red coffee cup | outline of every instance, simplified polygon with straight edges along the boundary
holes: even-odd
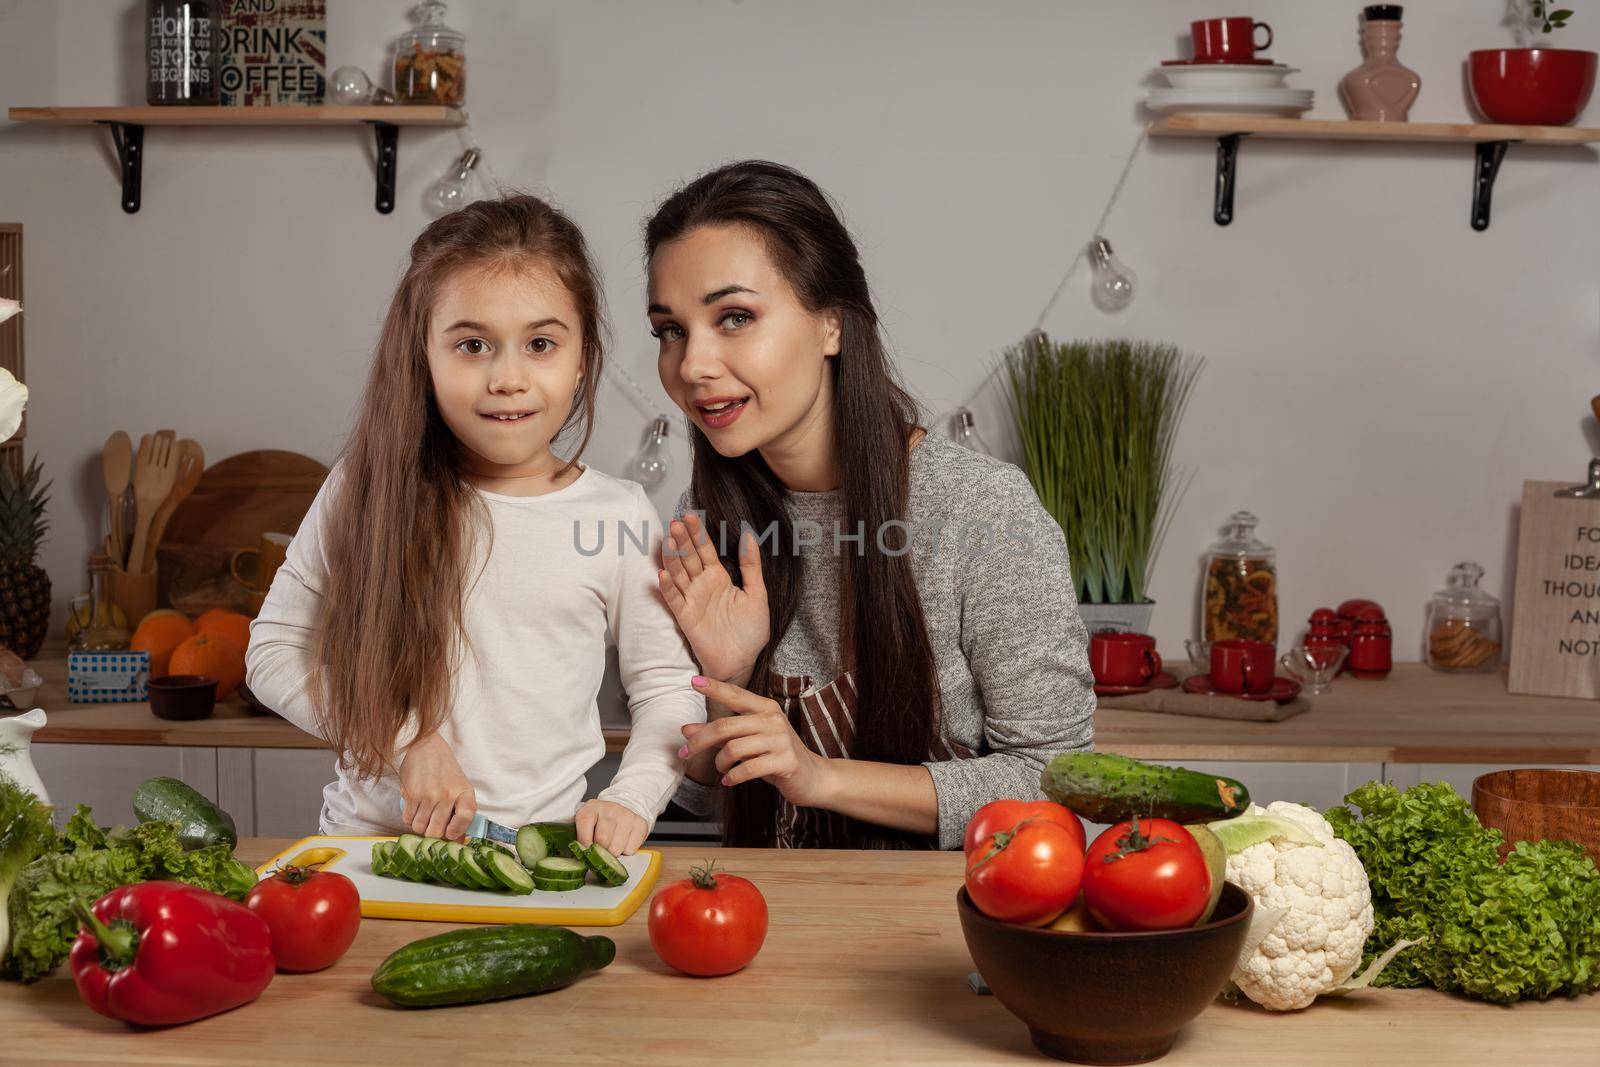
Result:
[[[1273,687],[1276,666],[1275,646],[1266,642],[1237,639],[1214,641],[1211,647],[1210,672],[1212,685],[1221,692],[1259,694],[1267,692]]]
[[[1271,47],[1273,40],[1272,28],[1266,23],[1253,21],[1249,16],[1200,20],[1191,23],[1194,58],[1195,62],[1232,63],[1249,62],[1257,50],[1265,51]],[[1254,42],[1257,30],[1265,30],[1267,35],[1265,43],[1258,45]]]
[[[1162,659],[1155,651],[1156,643],[1154,636],[1138,633],[1116,632],[1099,632],[1091,636],[1089,655],[1092,670],[1097,684],[1115,686],[1144,686],[1162,671]]]

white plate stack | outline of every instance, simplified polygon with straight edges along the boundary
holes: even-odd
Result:
[[[1226,64],[1175,61],[1162,64],[1155,72],[1168,81],[1170,88],[1151,88],[1146,99],[1146,108],[1161,113],[1216,113],[1296,117],[1313,107],[1313,92],[1282,85],[1287,75],[1298,72],[1296,68],[1274,63]]]

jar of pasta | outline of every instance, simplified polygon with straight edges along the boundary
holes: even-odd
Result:
[[[416,104],[460,107],[465,101],[464,70],[464,34],[446,25],[443,20],[446,5],[440,0],[426,0],[415,9],[419,24],[413,29],[397,38],[395,43],[394,94],[400,105]]]
[[[1259,520],[1248,511],[1240,511],[1230,517],[1225,538],[1211,546],[1205,558],[1205,579],[1202,609],[1202,636],[1208,642],[1226,639],[1244,639],[1261,641],[1276,645],[1278,634],[1278,600],[1274,549],[1256,539],[1254,532]]]
[[[1433,594],[1429,606],[1427,628],[1427,656],[1429,665],[1437,670],[1453,672],[1488,672],[1498,669],[1501,656],[1501,621],[1499,600],[1478,587],[1485,570],[1475,562],[1461,562],[1452,569],[1445,588]]]

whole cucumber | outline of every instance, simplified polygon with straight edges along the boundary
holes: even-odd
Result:
[[[1175,767],[1143,763],[1126,757],[1105,753],[1071,752],[1055,756],[1041,774],[1041,788],[1047,797],[1092,822],[1110,824],[1125,821],[1135,814],[1185,823],[1224,819],[1243,813],[1251,804],[1248,789],[1236,780]]]
[[[507,925],[462,929],[416,941],[393,952],[372,975],[372,989],[394,1003],[409,1007],[428,1007],[481,1002],[556,990],[605,967],[615,958],[615,943],[605,936],[585,937],[561,927],[530,925]]]
[[[142,782],[131,797],[133,810],[140,821],[169,821],[177,823],[180,842],[187,851],[222,843],[232,850],[237,846],[236,826],[231,816],[183,781],[169,777],[155,777]]]

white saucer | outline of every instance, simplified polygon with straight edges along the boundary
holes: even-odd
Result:
[[[1150,89],[1144,105],[1152,111],[1169,114],[1192,112],[1296,116],[1313,107],[1314,93],[1310,90],[1283,88],[1255,89],[1172,89]]]
[[[1213,65],[1173,66],[1157,67],[1154,72],[1160,75],[1174,88],[1187,89],[1220,89],[1224,90],[1266,88],[1280,88],[1288,74],[1297,73],[1299,69],[1280,64],[1267,66],[1258,65],[1218,64]]]

